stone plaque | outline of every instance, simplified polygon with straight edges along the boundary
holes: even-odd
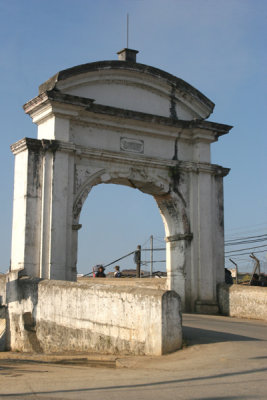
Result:
[[[144,141],[142,140],[132,139],[124,137],[121,137],[120,142],[120,148],[122,151],[136,153],[144,153]]]

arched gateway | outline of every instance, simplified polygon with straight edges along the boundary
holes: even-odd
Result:
[[[110,183],[130,186],[153,196],[157,203],[165,225],[168,288],[177,291],[182,299],[184,309],[205,312],[217,311],[216,284],[224,280],[223,178],[229,170],[210,163],[210,144],[218,140],[219,136],[228,133],[230,126],[204,121],[212,112],[214,104],[201,93],[184,81],[161,70],[135,62],[136,50],[124,49],[119,54],[119,61],[107,61],[90,63],[61,71],[39,87],[39,95],[24,106],[25,111],[38,126],[38,139],[25,138],[11,146],[15,159],[15,181],[11,271],[23,268],[27,275],[40,278],[76,281],[77,245],[80,213],[84,202],[93,186],[102,183]]]

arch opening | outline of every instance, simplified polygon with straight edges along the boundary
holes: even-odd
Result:
[[[83,204],[80,215],[79,222],[83,228],[79,231],[78,238],[77,271],[82,274],[88,273],[92,270],[92,266],[98,264],[106,265],[127,254],[136,249],[137,245],[142,245],[141,269],[149,275],[150,269],[150,236],[153,235],[153,247],[162,250],[153,252],[153,271],[159,271],[166,272],[166,254],[164,237],[165,237],[164,225],[158,208],[153,196],[141,192],[130,187],[112,183],[114,184],[98,184],[93,186]],[[136,268],[133,255],[130,256],[118,262],[122,270],[132,270]],[[107,268],[107,272],[114,271],[115,262]]]

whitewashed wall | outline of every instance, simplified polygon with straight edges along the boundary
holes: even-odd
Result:
[[[233,317],[255,319],[263,320],[267,321],[267,287],[259,287],[238,285],[234,285],[220,284],[218,287],[218,300],[220,308],[221,313]]]
[[[77,351],[93,351],[116,354],[159,355],[180,349],[182,342],[182,334],[180,308],[180,297],[173,291],[166,291],[157,289],[132,287],[113,284],[109,286],[93,282],[84,284],[80,283],[46,280],[42,281],[29,279],[10,281],[8,285],[9,312],[10,330],[9,345],[11,350],[46,352]]]

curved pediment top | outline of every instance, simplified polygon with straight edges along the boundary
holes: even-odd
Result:
[[[94,98],[96,103],[107,105],[169,117],[173,119],[189,120],[196,119],[207,119],[212,112],[215,104],[199,91],[183,80],[155,67],[133,62],[112,60],[113,61],[100,61],[76,66],[59,72],[39,86],[39,94],[49,90],[56,89],[68,94],[77,95],[81,97]]]

